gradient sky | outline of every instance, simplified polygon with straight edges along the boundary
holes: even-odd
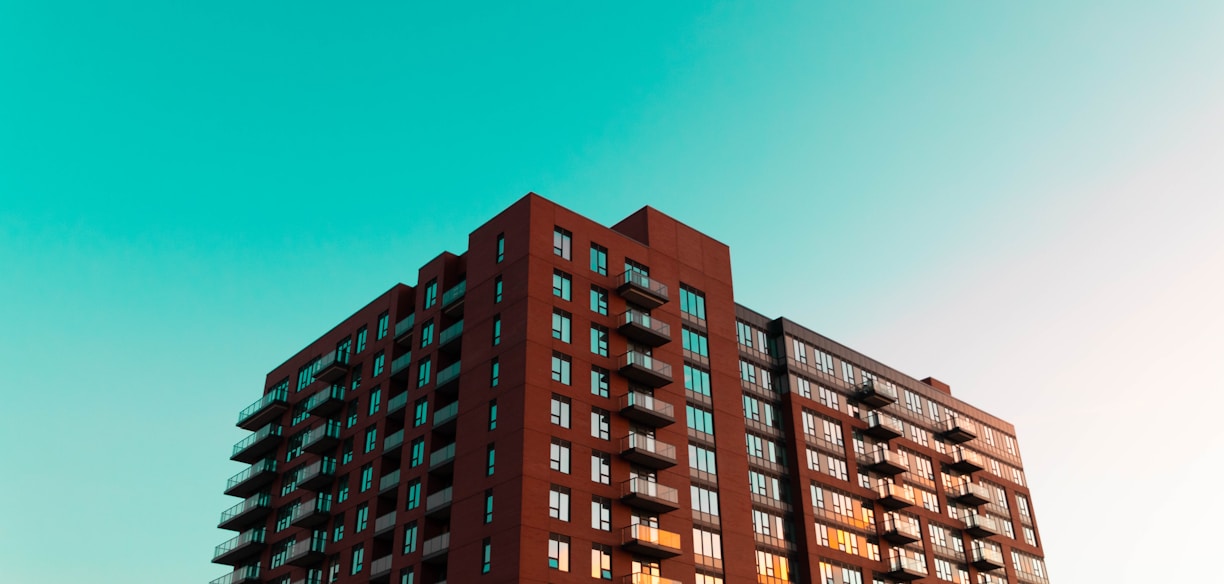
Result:
[[[232,426],[238,411],[258,397],[267,371],[436,255],[466,248],[466,233],[530,190],[610,225],[647,203],[731,245],[738,301],[761,312],[793,319],[920,378],[931,374],[951,384],[956,395],[1016,424],[1053,583],[1202,581],[1224,514],[1214,502],[1224,455],[1219,422],[1224,384],[1214,373],[1224,354],[1224,2],[985,2],[975,1],[496,3],[150,1],[0,0],[0,413],[0,477],[0,582],[7,584],[204,584],[226,571],[209,563],[214,546],[231,535],[216,528],[225,479],[242,469],[226,457],[244,432]]]

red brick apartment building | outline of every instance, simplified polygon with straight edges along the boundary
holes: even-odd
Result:
[[[763,583],[871,584],[885,582],[1048,583],[1031,500],[1012,425],[953,397],[948,386],[934,379],[917,380],[786,319],[771,319],[734,303],[729,247],[647,206],[609,229],[531,193],[471,233],[466,253],[444,253],[419,269],[416,286],[396,285],[268,374],[262,397],[239,414],[237,425],[253,433],[233,447],[232,459],[245,465],[224,490],[241,501],[221,514],[219,527],[237,534],[216,549],[213,561],[233,569],[212,584],[301,584],[576,583],[668,584]]]

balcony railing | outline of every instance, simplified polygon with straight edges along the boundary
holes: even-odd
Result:
[[[322,356],[315,368],[314,380],[334,381],[342,377],[349,370],[349,362],[350,354],[346,351],[337,350],[326,353]]]
[[[884,517],[884,529],[882,537],[895,545],[903,545],[921,540],[922,538],[920,529],[907,519],[895,513],[887,513]]]
[[[269,458],[255,463],[228,479],[225,494],[234,496],[247,497],[257,492],[264,486],[271,482],[276,473],[276,459]]]
[[[336,463],[334,459],[328,458],[324,458],[304,467],[298,472],[297,481],[298,486],[314,490],[319,490],[329,487],[335,479],[335,475]]]
[[[670,325],[652,317],[647,313],[633,309],[629,309],[620,316],[618,327],[619,332],[634,341],[651,346],[660,346],[671,341]]]
[[[448,348],[452,343],[461,339],[464,328],[464,321],[461,320],[441,331],[438,338],[440,348]]]
[[[370,565],[370,583],[386,582],[390,574],[392,567],[392,562],[393,556],[389,554],[373,561]]]
[[[897,402],[897,394],[895,389],[877,381],[869,379],[856,388],[853,396],[861,403],[871,408],[880,408],[893,403]]]
[[[965,530],[970,536],[979,539],[987,538],[1000,534],[1001,530],[996,520],[992,517],[984,514],[974,513],[970,513],[964,519],[966,527]]]
[[[621,355],[619,361],[619,372],[627,378],[651,387],[659,387],[673,382],[672,368],[669,364],[659,361],[652,356],[638,351],[630,351]]]
[[[663,577],[645,573],[634,573],[624,576],[621,580],[621,584],[682,584],[682,581]]]
[[[667,286],[639,272],[628,270],[618,276],[619,285],[616,291],[628,301],[648,309],[656,308],[668,302],[669,298]]]
[[[867,422],[868,426],[864,433],[881,440],[889,440],[900,437],[904,435],[904,427],[902,422],[898,419],[886,413],[879,411],[869,411],[867,417]]]
[[[397,488],[400,482],[401,471],[397,469],[380,478],[379,489],[380,494],[390,491]]]
[[[673,445],[642,434],[632,432],[621,440],[621,456],[631,462],[656,469],[667,468],[676,465],[676,451]]]
[[[916,503],[911,491],[900,485],[890,482],[882,482],[877,486],[878,502],[883,506],[890,509],[899,509],[915,505]]]
[[[447,532],[424,541],[422,545],[422,560],[429,561],[443,557],[449,552],[450,534],[451,533]]]
[[[991,571],[1000,569],[1004,567],[1004,563],[1002,553],[997,549],[993,547],[979,543],[975,543],[971,548],[970,553],[971,564],[980,571]]]
[[[323,561],[326,555],[326,537],[313,536],[306,540],[296,542],[287,549],[286,559],[287,563],[299,566],[310,566],[318,564]]]
[[[300,505],[297,509],[291,521],[292,525],[298,527],[305,527],[318,525],[326,523],[331,518],[332,500],[329,494],[324,494],[308,500]]]
[[[269,423],[234,445],[232,453],[231,460],[248,463],[254,462],[264,457],[268,452],[276,447],[279,442],[283,432],[283,427],[275,423]]]
[[[983,470],[985,466],[983,459],[978,453],[961,447],[956,447],[951,451],[952,463],[948,466],[957,473],[968,474]]]
[[[457,416],[459,402],[457,401],[436,410],[433,415],[433,424],[435,428],[453,421]]]
[[[340,422],[328,420],[324,425],[313,429],[303,436],[302,441],[302,448],[308,452],[320,452],[335,447],[339,442],[341,433],[343,428]]]
[[[407,377],[409,373],[412,360],[412,354],[410,351],[392,360],[390,368],[390,375],[392,379],[401,380]]]
[[[888,561],[889,569],[888,575],[899,580],[912,580],[925,577],[928,572],[924,560],[895,553],[890,556]]]
[[[675,421],[673,405],[665,401],[658,399],[651,395],[637,391],[630,391],[621,398],[620,402],[621,414],[625,417],[640,423],[655,427],[670,425]]]
[[[217,546],[215,552],[213,560],[214,563],[233,565],[241,565],[245,559],[259,552],[265,544],[266,528],[259,528],[246,531]]]
[[[260,566],[257,564],[253,565],[240,567],[228,574],[219,578],[212,580],[209,584],[255,584],[259,582],[260,572]]]
[[[415,312],[402,319],[396,323],[394,334],[395,334],[395,340],[397,343],[401,342],[413,332],[415,325]]]
[[[467,284],[465,279],[445,292],[442,297],[442,306],[445,308],[464,297],[466,293]]]
[[[431,452],[429,458],[429,470],[432,472],[441,472],[450,470],[453,466],[455,455],[455,443],[452,442],[435,451]]]
[[[270,503],[271,499],[269,493],[263,492],[251,496],[240,503],[222,512],[220,516],[219,528],[239,531],[248,528],[257,523],[270,512]]]
[[[307,412],[313,415],[320,416],[330,414],[341,409],[345,403],[346,389],[344,385],[333,385],[328,388],[315,393],[308,400],[306,406]]]
[[[883,448],[878,448],[867,454],[862,460],[863,465],[873,472],[886,475],[896,475],[909,470],[909,466],[902,458],[900,454]]]
[[[976,507],[988,503],[992,500],[990,492],[985,485],[971,482],[967,480],[958,485],[951,494],[953,498],[963,505]]]
[[[389,435],[384,439],[383,448],[384,454],[393,454],[403,445],[404,431],[406,430],[402,429],[394,433]]]
[[[941,433],[947,441],[959,444],[974,439],[977,434],[977,429],[975,424],[970,420],[957,416],[953,416],[943,421],[941,428]]]
[[[388,404],[388,414],[399,412],[405,408],[409,400],[408,392],[403,392],[389,399]]]
[[[254,431],[275,419],[288,408],[288,391],[284,388],[280,388],[266,394],[260,399],[241,411],[238,417],[237,426],[241,428]]]
[[[439,491],[431,494],[427,497],[426,504],[426,515],[436,515],[450,508],[453,500],[453,487],[447,487]]]
[[[461,362],[457,361],[449,366],[440,370],[437,375],[436,382],[436,388],[440,389],[457,379],[460,376]]]
[[[621,483],[621,500],[634,507],[654,513],[661,513],[677,510],[679,506],[677,490],[642,477],[636,477]]]
[[[682,553],[680,535],[675,533],[643,524],[636,524],[623,528],[622,533],[622,546],[630,551],[638,554],[660,558],[674,557]]]
[[[396,511],[392,511],[376,518],[374,532],[376,536],[391,532],[396,525]]]

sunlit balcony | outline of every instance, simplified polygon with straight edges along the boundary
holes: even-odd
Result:
[[[630,308],[619,316],[618,332],[631,340],[640,344],[655,347],[668,343],[672,340],[669,325],[651,316],[647,313]]]
[[[895,483],[889,482],[885,482],[877,485],[877,501],[886,508],[891,509],[899,509],[907,507],[914,506],[916,502],[912,494],[912,490],[908,490],[904,487]]]
[[[330,497],[321,495],[306,501],[298,507],[291,521],[291,525],[298,527],[313,527],[326,524],[331,517],[332,501]]]
[[[926,577],[928,572],[924,559],[915,558],[895,553],[889,557],[888,562],[889,570],[886,575],[897,580],[908,581]]]
[[[977,427],[972,421],[958,416],[953,416],[943,421],[941,425],[940,434],[949,442],[957,444],[966,442],[975,438],[977,434]]]
[[[664,513],[679,509],[678,491],[674,488],[651,481],[645,478],[637,477],[621,483],[621,500],[632,507],[654,513]]]
[[[260,568],[259,564],[240,567],[222,577],[212,580],[209,584],[261,584],[260,575]]]
[[[983,539],[999,535],[1002,531],[998,523],[993,517],[983,514],[973,513],[967,515],[964,520],[966,526],[964,531],[972,537],[976,539]]]
[[[861,460],[862,466],[873,472],[884,475],[895,475],[909,471],[909,465],[902,459],[901,455],[896,452],[882,448],[878,448],[873,451],[866,454]]]
[[[447,487],[439,491],[431,494],[426,498],[426,515],[432,517],[438,517],[449,513],[453,499],[453,487]]]
[[[328,388],[322,390],[310,396],[306,405],[306,409],[309,414],[317,416],[326,416],[334,413],[344,408],[345,402],[346,390],[344,385],[333,385]]]
[[[869,379],[856,388],[854,395],[855,399],[864,405],[870,408],[881,408],[897,401],[897,395],[896,390],[891,387],[870,379]]]
[[[622,547],[631,552],[657,558],[669,558],[682,554],[680,534],[678,534],[643,524],[636,524],[623,528],[622,533]]]
[[[415,327],[415,312],[397,322],[394,331],[394,339],[397,344],[411,345],[410,341]]]
[[[374,537],[379,538],[384,537],[393,539],[396,525],[396,512],[392,511],[376,518],[374,529]]]
[[[249,528],[263,521],[270,512],[270,495],[266,492],[250,496],[240,503],[222,512],[218,527],[222,529],[241,531]]]
[[[440,350],[453,354],[458,351],[461,345],[462,334],[464,329],[464,321],[460,320],[439,333],[438,341]]]
[[[886,513],[884,518],[882,538],[895,545],[904,545],[922,540],[921,531],[909,520],[895,513]]]
[[[422,543],[422,561],[431,562],[445,561],[449,551],[450,537],[450,533],[447,532],[426,540]]]
[[[1004,562],[1002,554],[999,550],[993,547],[979,543],[974,543],[970,550],[970,562],[974,567],[980,571],[991,571],[1004,568]]]
[[[389,582],[390,576],[392,569],[392,562],[393,556],[389,554],[371,562],[370,567],[369,584],[384,584]]]
[[[963,474],[969,474],[980,471],[984,469],[984,462],[981,456],[976,452],[959,447],[955,447],[951,452],[952,462],[946,466],[954,471]]]
[[[379,483],[379,491],[380,495],[390,493],[394,493],[400,484],[401,471],[397,469],[381,477]]]
[[[862,432],[877,439],[887,441],[896,438],[904,436],[904,427],[902,422],[892,415],[879,411],[869,411],[867,415],[867,420],[868,427]]]
[[[394,380],[401,381],[405,380],[409,376],[410,368],[412,361],[412,353],[410,351],[392,360],[389,371],[390,377]]]
[[[655,469],[662,469],[676,465],[676,451],[673,445],[660,441],[645,435],[632,432],[620,441],[621,456],[630,462]]]
[[[265,546],[266,528],[258,528],[243,532],[237,536],[217,546],[214,554],[213,563],[237,566],[244,564],[246,560],[259,553]]]
[[[985,485],[971,482],[967,480],[957,486],[950,494],[951,498],[963,505],[975,507],[988,503],[992,500],[989,491]]]
[[[620,398],[620,413],[625,417],[636,422],[653,427],[660,427],[669,425],[675,422],[674,411],[672,404],[642,392],[632,390]]]
[[[442,312],[448,316],[455,317],[459,317],[463,315],[467,283],[463,280],[445,292],[442,297]]]
[[[322,356],[316,368],[316,372],[313,378],[316,381],[322,380],[332,382],[342,379],[349,369],[349,352],[336,350],[328,353]]]
[[[455,454],[455,443],[453,442],[430,453],[429,462],[429,472],[434,473],[449,475],[453,470]]]
[[[630,351],[620,355],[618,369],[620,374],[631,380],[650,387],[659,387],[672,383],[673,379],[671,366],[656,359],[650,355],[635,351]]]
[[[288,408],[288,390],[282,388],[268,393],[240,412],[237,423],[238,427],[248,430],[254,431],[270,422],[278,419]]]
[[[311,536],[309,539],[295,542],[287,551],[286,562],[293,565],[301,567],[311,567],[316,566],[322,562],[326,557],[326,537]]]
[[[619,275],[617,279],[620,283],[617,289],[618,294],[629,302],[647,309],[652,309],[661,306],[669,301],[668,290],[667,286],[640,273],[630,270]]]
[[[621,584],[682,584],[682,581],[663,577],[645,573],[634,573],[624,576],[621,580]]]
[[[265,457],[270,451],[274,451],[282,438],[283,429],[279,424],[269,423],[234,445],[232,453],[231,460],[247,463],[253,463]]]
[[[317,491],[329,488],[335,479],[335,472],[336,464],[334,459],[324,458],[305,467],[298,473],[297,483],[299,487]]]
[[[276,475],[276,459],[268,458],[255,463],[232,477],[227,482],[227,486],[224,492],[227,495],[242,497],[248,497],[256,493],[272,482]]]
[[[328,421],[323,425],[311,430],[302,437],[302,447],[305,451],[315,453],[323,452],[334,448],[339,444],[342,427],[341,423],[337,421]]]

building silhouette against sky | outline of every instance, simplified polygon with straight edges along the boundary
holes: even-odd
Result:
[[[219,526],[235,535],[216,549],[213,561],[234,569],[213,584],[266,583],[614,582],[635,584],[781,582],[855,584],[879,582],[1046,583],[1040,536],[1012,425],[953,397],[948,385],[930,377],[919,381],[784,318],[773,319],[734,303],[729,247],[647,206],[609,229],[531,193],[474,231],[463,254],[443,253],[419,269],[416,286],[396,285],[269,373],[261,399],[240,412],[237,425],[253,433],[234,446],[232,459],[248,466],[229,480],[224,491],[241,501],[221,515]],[[804,269],[794,258],[779,257],[779,269]]]

